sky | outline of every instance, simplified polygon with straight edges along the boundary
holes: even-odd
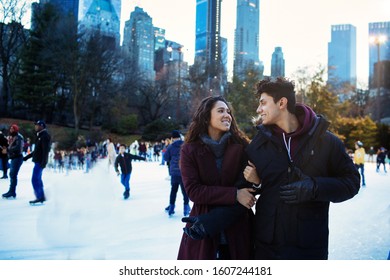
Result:
[[[281,46],[284,54],[286,71],[286,76],[291,77],[300,68],[308,67],[316,69],[317,65],[327,66],[327,48],[331,34],[331,25],[344,24],[353,24],[357,29],[357,67],[358,85],[366,86],[368,79],[368,22],[390,21],[390,0],[329,0],[325,1],[301,0],[260,0],[260,59],[264,64],[264,75],[270,75],[272,53],[277,46]],[[121,33],[125,22],[129,17],[135,6],[139,6],[152,17],[154,26],[166,29],[166,38],[184,45],[187,52],[183,58],[192,65],[194,56],[195,40],[195,28],[196,0],[122,0]],[[228,67],[229,75],[232,74],[234,43],[234,32],[236,21],[236,0],[222,0],[221,35],[228,39]]]

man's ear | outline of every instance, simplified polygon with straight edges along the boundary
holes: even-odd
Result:
[[[279,105],[281,109],[283,108],[287,108],[287,104],[288,102],[287,98],[283,97],[279,100]]]

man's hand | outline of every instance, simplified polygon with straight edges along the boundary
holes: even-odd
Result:
[[[262,182],[261,181],[257,173],[255,165],[252,162],[248,161],[248,165],[246,167],[243,172],[244,176],[247,181],[252,183],[256,185],[258,185]]]
[[[316,196],[317,188],[315,181],[311,177],[305,176],[302,180],[291,183],[280,187],[280,198],[286,203],[290,204],[304,202],[314,200]]]
[[[237,192],[237,201],[245,207],[249,209],[251,209],[251,207],[253,207],[257,200],[253,194],[253,193],[257,191],[251,188],[242,188],[244,189],[239,189]]]
[[[202,223],[199,218],[200,217],[194,216],[190,217],[186,217],[182,218],[182,222],[192,224],[191,227],[187,227],[183,228],[184,233],[188,235],[190,237],[195,240],[201,240],[207,237],[208,234],[207,233]]]

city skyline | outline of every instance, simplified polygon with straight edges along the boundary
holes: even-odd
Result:
[[[283,48],[286,67],[286,76],[291,77],[299,68],[323,66],[327,66],[327,46],[330,41],[331,25],[342,24],[351,24],[357,27],[357,73],[358,87],[366,87],[368,83],[368,48],[369,44],[368,31],[368,26],[370,22],[390,21],[390,2],[385,0],[362,0],[357,2],[352,0],[335,1],[337,0],[322,1],[298,0],[294,1],[280,0],[260,0],[260,59],[264,65],[264,75],[270,75],[272,54],[275,48],[279,46]],[[145,10],[153,19],[153,25],[166,30],[166,38],[183,44],[186,51],[184,58],[190,65],[193,63],[195,47],[195,26],[196,0],[165,0],[157,3],[152,0],[122,0],[121,34],[123,31],[124,21],[128,20],[131,13],[137,5]],[[233,70],[234,34],[236,20],[237,0],[222,0],[221,36],[228,39],[228,72],[231,77]],[[303,39],[308,41],[302,44]]]

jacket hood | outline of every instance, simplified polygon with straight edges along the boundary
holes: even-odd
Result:
[[[297,103],[296,106],[296,112],[295,114],[298,120],[299,124],[299,126],[297,130],[291,133],[287,133],[277,126],[274,126],[273,129],[275,133],[280,134],[285,133],[290,137],[296,137],[304,134],[308,132],[313,126],[316,120],[316,115],[314,111],[311,108],[304,104],[301,104]]]

